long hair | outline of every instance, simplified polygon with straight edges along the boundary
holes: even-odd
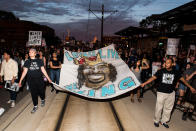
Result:
[[[133,69],[136,69],[137,65],[137,62],[140,61],[140,65],[138,66],[139,70],[141,68],[141,64],[142,64],[140,59],[139,58],[135,64],[134,62]]]
[[[82,87],[85,81],[85,77],[83,73],[84,67],[84,65],[79,65],[78,72],[78,77],[77,75],[78,81],[79,90],[81,87]]]
[[[111,65],[113,64],[108,64],[108,65],[110,72],[109,76],[110,80],[110,81],[114,82],[116,80],[117,72],[115,66]]]

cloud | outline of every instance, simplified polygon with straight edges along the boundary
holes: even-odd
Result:
[[[76,14],[79,15],[82,13],[88,13],[89,2],[90,0],[44,0],[1,0],[0,2],[0,6],[2,10],[22,12],[26,12],[31,13],[29,12],[43,13],[51,15],[65,15],[72,16]],[[104,4],[105,6],[105,10],[119,10],[119,12],[124,12],[124,13],[136,5],[145,5],[145,6],[154,1],[152,0],[91,0],[91,8],[94,9],[100,10],[101,9],[101,5]]]
[[[64,23],[39,23],[42,24],[47,25],[52,28],[55,29],[57,35],[61,38],[63,38],[63,33],[67,34],[67,30],[70,30],[72,36],[76,37],[77,40],[87,40],[91,41],[95,35],[96,36],[100,39],[101,25],[100,21],[96,19],[91,19],[88,24],[87,26],[88,20],[84,19],[82,20],[76,22]],[[118,19],[116,20],[109,20],[104,23],[104,35],[114,35],[114,33],[118,31],[131,25],[134,26],[138,26],[138,22],[131,20]],[[87,27],[88,25],[88,30],[87,31]]]
[[[34,1],[20,0],[1,0],[0,3],[1,10],[4,10],[12,12],[19,12],[16,14],[23,13],[38,13],[37,15],[41,14],[40,13],[44,14],[53,15],[66,15],[71,16],[75,15],[73,14],[71,9],[61,6],[63,5],[59,5],[56,3],[43,3]]]
[[[94,36],[100,37],[100,25],[101,27],[100,21],[96,19],[96,18],[93,14],[88,12],[89,4],[90,0],[0,0],[0,6],[1,10],[9,11],[14,12],[15,15],[23,20],[27,20],[32,21],[39,23],[45,24],[55,29],[57,34],[62,38],[64,32],[68,29],[70,29],[72,36],[76,36],[77,39],[90,39]],[[132,8],[139,5],[141,6],[145,6],[155,1],[156,0],[91,0],[91,6],[90,6],[92,10],[101,10],[101,5],[104,4],[105,6],[105,11],[113,11],[118,10],[118,12],[113,14],[110,17],[110,12],[105,12],[105,18],[107,18],[104,23],[104,34],[112,34],[117,31],[128,26],[133,25],[138,25],[138,23],[132,16]],[[94,12],[100,17],[101,12]],[[88,22],[88,17],[89,19],[89,25]],[[86,31],[88,27],[88,32]]]

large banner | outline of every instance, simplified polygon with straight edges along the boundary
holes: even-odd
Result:
[[[167,47],[167,55],[177,55],[178,46],[180,39],[172,38],[168,38]]]
[[[63,63],[60,75],[60,84],[54,87],[59,90],[71,92],[78,95],[89,98],[96,99],[107,99],[119,96],[132,90],[141,85],[129,68],[125,63],[119,56],[113,45],[110,46],[97,50],[86,52],[79,52],[81,53],[67,51],[66,49],[64,52],[64,63]]]
[[[28,46],[41,46],[42,42],[42,31],[29,31],[29,37]]]

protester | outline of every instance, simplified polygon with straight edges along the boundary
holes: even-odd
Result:
[[[46,60],[45,56],[44,56],[42,51],[39,51],[38,56],[39,54],[39,59],[41,59],[43,61],[45,69],[46,67]]]
[[[155,127],[159,127],[159,122],[161,122],[161,123],[164,127],[169,128],[168,124],[166,123],[168,122],[170,118],[171,112],[172,111],[175,99],[175,87],[178,80],[181,80],[186,86],[190,88],[191,92],[196,93],[196,90],[186,82],[186,81],[177,71],[172,68],[173,60],[174,59],[167,59],[165,63],[165,68],[160,70],[153,76],[148,80],[142,84],[141,83],[141,87],[143,87],[148,84],[157,79],[158,79],[159,83],[159,85],[157,88],[157,99],[156,103],[155,114],[154,123]]]
[[[58,53],[54,52],[52,53],[52,57],[49,63],[50,65],[50,76],[51,80],[57,84],[59,84],[60,76],[61,62],[61,60],[57,58],[57,54]],[[53,87],[52,92],[54,89]],[[58,94],[58,91],[57,92]]]
[[[134,49],[132,49],[129,54],[130,54],[130,56],[128,62],[129,67],[132,67],[137,61],[137,56],[135,55],[137,55]]]
[[[48,80],[50,84],[52,82],[47,73],[44,67],[44,62],[43,64],[42,60],[38,59],[35,58],[36,54],[36,50],[33,48],[32,47],[29,51],[29,53],[30,59],[25,62],[23,72],[19,82],[19,87],[21,87],[22,81],[27,74],[27,80],[30,90],[33,102],[34,107],[31,113],[35,113],[37,111],[38,107],[38,96],[40,96],[41,100],[41,106],[43,107],[45,104],[45,97],[44,82],[42,72]]]
[[[21,61],[21,67],[23,70],[23,68],[25,61],[29,59],[28,53],[26,53],[25,56]]]
[[[141,81],[141,74],[142,70],[150,68],[149,67],[149,66],[147,62],[148,61],[144,61],[145,65],[144,67],[144,63],[142,67],[141,60],[138,60],[136,64],[131,68],[132,72],[134,73],[136,77],[139,81],[140,83]],[[137,96],[138,102],[140,102],[141,104],[142,100],[140,98],[140,87],[136,88],[138,89],[134,89],[137,90]],[[130,94],[131,100],[131,102],[134,102],[134,91],[135,90],[131,91],[131,96]]]
[[[141,60],[142,67],[148,67],[148,68],[143,68],[141,72],[141,82],[142,82],[146,81],[149,77],[149,73],[150,75],[149,70],[150,66],[149,68],[149,64],[150,62],[148,58],[147,53],[144,53],[143,55],[142,62]],[[144,88],[141,88],[140,91],[140,95],[141,93],[140,97],[143,98],[143,96]],[[142,56],[138,56],[138,58],[140,57]]]
[[[178,100],[176,104],[176,107],[179,108],[181,107],[181,102],[184,96],[187,89],[187,87],[183,84],[179,82],[177,84],[177,89],[179,85],[179,95]],[[191,63],[187,63],[186,68],[186,69],[183,74],[184,78],[188,81],[191,79],[188,79],[188,77],[191,73],[192,72],[188,69],[190,69],[192,64]]]
[[[183,107],[185,107],[184,112],[182,116],[182,120],[186,120],[188,116],[189,120],[194,121],[196,121],[196,120],[192,118],[192,115],[195,107],[196,101],[196,94],[194,94],[189,90],[187,90],[185,98],[185,102],[183,103]],[[196,70],[190,75],[189,75],[187,79],[193,79],[193,82],[196,78]],[[191,86],[196,89],[196,87],[195,83],[193,83],[194,85]]]
[[[18,73],[18,65],[16,61],[11,58],[11,52],[7,50],[5,51],[4,52],[4,61],[3,59],[1,69],[0,76],[0,80],[2,83],[2,76],[4,76],[4,80],[6,83],[7,85],[5,86],[11,86],[16,81]],[[10,104],[11,102],[11,107],[15,107],[15,103],[17,95],[18,94],[14,91],[9,90],[10,96],[10,101],[9,99],[7,103]],[[10,83],[11,81],[11,84],[7,84],[8,83]]]

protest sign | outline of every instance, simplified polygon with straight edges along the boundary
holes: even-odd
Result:
[[[167,55],[177,55],[178,47],[178,46],[180,39],[174,38],[168,38],[167,47]]]
[[[6,81],[4,88],[5,88],[12,91],[17,92],[19,91],[19,87],[18,83],[13,83],[13,85],[11,81]]]
[[[42,40],[42,31],[29,31],[29,37],[28,46],[41,46]]]

